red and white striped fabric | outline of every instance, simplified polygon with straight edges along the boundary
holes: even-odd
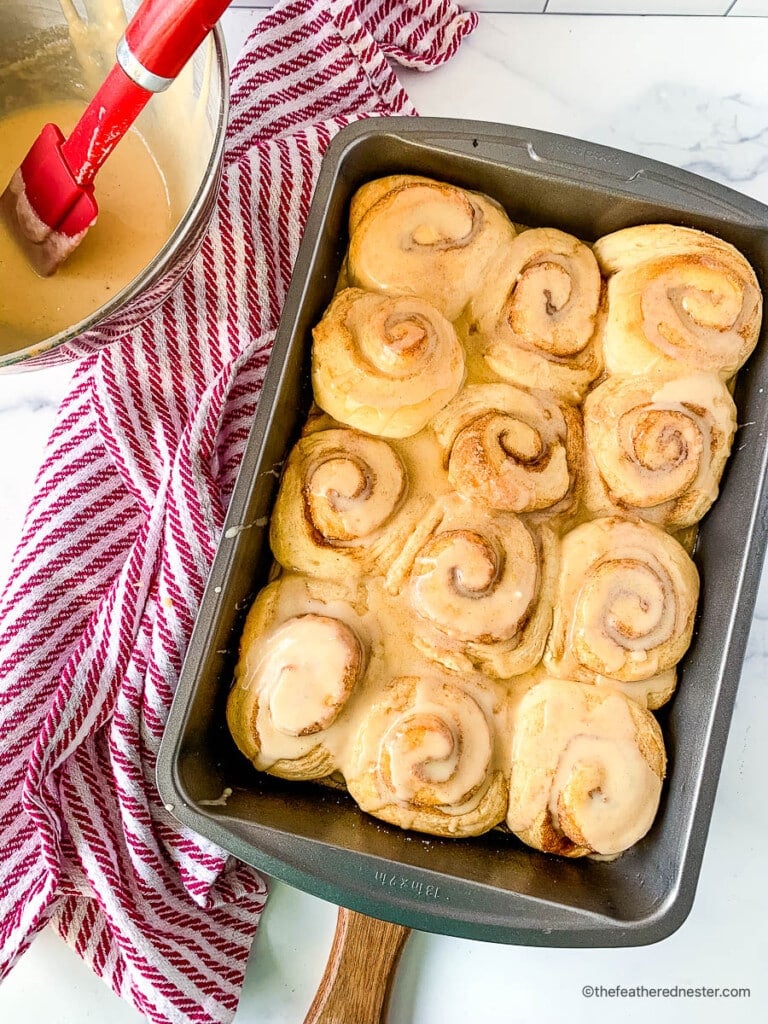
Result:
[[[235,1011],[250,946],[267,893],[259,874],[178,825],[159,802],[153,777],[159,742],[252,417],[322,154],[334,132],[358,116],[415,112],[387,60],[426,71],[450,58],[476,19],[445,0],[293,0],[271,11],[255,29],[233,74],[232,112],[221,198],[204,247],[183,282],[151,319],[123,340],[80,363],[53,430],[7,586],[0,600],[0,975],[6,971],[48,921],[110,986],[153,1022],[229,1021]]]

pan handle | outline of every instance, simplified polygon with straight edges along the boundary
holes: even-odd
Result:
[[[402,950],[410,930],[404,926],[383,921],[340,907],[332,946],[326,968],[304,1024],[384,1024],[394,975]]]

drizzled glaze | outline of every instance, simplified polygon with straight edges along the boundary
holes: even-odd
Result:
[[[320,743],[327,775],[338,770],[348,779],[359,772],[364,761],[377,776],[380,770],[391,779],[391,792],[382,800],[409,802],[408,790],[421,792],[417,802],[442,807],[441,814],[460,816],[476,808],[488,787],[490,775],[503,772],[507,746],[496,741],[496,723],[506,715],[507,691],[474,672],[465,673],[459,682],[404,641],[401,612],[383,588],[374,585],[361,588],[285,574],[262,591],[248,616],[228,712],[230,727],[243,752],[261,769],[289,776]],[[392,698],[401,680],[409,680],[399,713],[392,718]],[[386,693],[380,711],[372,711],[370,704]],[[387,720],[374,739],[379,713]],[[368,721],[367,739],[361,748],[361,730]],[[458,787],[461,791],[459,806],[450,806]],[[421,736],[427,746],[417,745]]]
[[[537,551],[531,536],[520,522],[509,517],[496,535],[490,530],[475,531],[468,529],[445,530],[432,536],[419,551],[411,571],[411,601],[416,610],[439,628],[464,641],[481,641],[508,640],[515,636],[527,615],[537,590],[539,576]]]
[[[450,320],[455,320],[471,296],[482,284],[487,264],[501,243],[514,237],[515,232],[505,213],[493,200],[446,184],[408,175],[401,175],[377,180],[362,187],[354,197],[350,219],[352,238],[349,251],[349,279],[352,284],[377,292],[420,296],[433,304]]]
[[[761,320],[762,300],[757,279],[749,263],[733,246],[704,232],[668,225],[648,225],[621,230],[598,240],[594,248],[602,269],[611,275],[608,285],[608,315],[604,340],[606,367],[611,374],[643,376],[701,371],[714,372],[726,381],[740,368],[756,344]]]
[[[478,500],[494,509],[523,512],[545,509],[551,514],[567,511],[573,503],[582,454],[581,427],[579,417],[572,408],[562,405],[546,392],[530,392],[505,384],[467,385],[457,397],[433,419],[431,426],[444,450],[449,480],[454,488],[465,497]]]
[[[468,330],[473,345],[493,372],[505,380],[528,387],[550,390],[571,402],[580,401],[591,382],[597,378],[602,368],[599,340],[602,284],[596,260],[589,247],[565,233],[551,228],[525,230],[496,252],[483,287],[470,302]]]
[[[512,830],[543,848],[560,846],[556,851],[572,855],[580,850],[609,855],[621,852],[639,840],[648,831],[658,807],[665,764],[660,730],[652,716],[619,694],[597,690],[579,683],[544,679],[523,698],[519,707],[512,748],[511,793],[507,823]]]
[[[395,718],[379,738],[372,737],[359,753],[362,758],[376,763],[380,784],[388,791],[387,798],[399,801],[446,808],[457,815],[475,807],[487,786],[493,748],[489,719],[481,707],[464,689],[432,678],[420,678],[415,681],[412,701],[408,709]]]
[[[313,333],[312,375],[315,397],[321,407],[341,422],[383,437],[408,437],[422,429],[433,414],[449,401],[460,387],[464,376],[464,354],[453,327],[434,306],[420,298],[380,296],[357,289],[346,289],[338,294]]]
[[[383,584],[402,611],[403,629],[417,648],[453,671],[464,672],[477,667],[503,680],[530,670],[540,659],[551,620],[551,603],[556,567],[556,537],[547,527],[537,528],[511,513],[491,512],[452,493],[434,502],[428,514],[419,522],[388,571]]]
[[[669,380],[656,385],[632,378],[610,378],[594,390],[584,403],[585,435],[588,445],[587,480],[585,503],[593,513],[620,511],[634,513],[647,520],[672,529],[692,526],[704,515],[717,497],[720,479],[736,428],[736,408],[726,386],[714,374],[695,374]]]
[[[269,771],[304,778],[308,770],[340,774],[361,808],[402,827],[454,836],[478,835],[503,819],[527,844],[562,855],[613,857],[645,835],[656,813],[665,767],[662,733],[645,707],[660,707],[675,688],[675,665],[690,641],[698,591],[697,571],[678,542],[655,526],[615,516],[586,523],[595,477],[581,484],[582,438],[579,414],[573,407],[600,372],[599,340],[605,314],[600,277],[590,249],[561,231],[524,229],[513,243],[514,281],[484,327],[515,338],[514,364],[551,393],[532,393],[495,380],[480,314],[486,293],[475,294],[454,324],[466,349],[466,381],[456,397],[414,435],[386,442],[403,475],[398,499],[364,528],[330,528],[344,500],[358,516],[378,477],[358,465],[362,445],[385,443],[339,427],[328,415],[312,415],[302,445],[338,435],[339,444],[315,462],[303,451],[301,471],[285,490],[304,500],[307,549],[285,561],[286,538],[297,535],[290,505],[275,511],[276,553],[285,566],[325,578],[282,576],[275,611],[252,636],[256,648],[307,611],[344,622],[360,643],[365,668],[308,753],[292,751],[284,733]],[[732,438],[732,402],[716,376],[692,373],[680,380],[633,381],[630,397],[611,379],[593,391],[595,408],[606,393],[616,404],[607,417],[619,442],[632,448],[640,466],[634,492],[638,509],[662,510],[671,529],[696,521],[689,507],[711,500]],[[360,189],[349,217],[354,239],[341,284],[359,283],[360,253],[379,234],[405,255],[409,291],[439,295],[449,263],[432,274],[436,254],[462,261],[478,238],[477,197],[415,178],[396,176]],[[400,381],[406,418],[413,416],[410,357],[431,352],[432,340],[416,316],[401,323],[380,313],[378,326],[359,343],[360,365]],[[357,551],[344,577],[322,560],[328,551]],[[391,210],[399,202],[408,212],[398,236]],[[664,468],[669,476],[652,495],[650,483]],[[387,277],[391,253],[384,252],[376,267]],[[558,567],[558,537],[550,525],[565,535]],[[319,514],[318,502],[333,508],[331,518]],[[384,291],[394,288],[389,278],[374,285]],[[341,438],[356,438],[345,455]],[[372,310],[385,300],[368,295]],[[373,211],[386,216],[372,228]]]
[[[307,613],[288,620],[275,630],[263,644],[261,658],[251,667],[247,662],[241,685],[247,689],[253,686],[259,691],[264,714],[278,733],[291,737],[311,735],[327,729],[338,716],[360,673],[361,653],[359,641],[353,631],[334,618]],[[263,723],[259,723],[260,736],[264,736]],[[322,674],[317,674],[317,665],[322,665]]]
[[[401,676],[393,678],[385,697],[370,708],[356,736],[346,777],[349,790],[362,808],[400,825],[440,834],[472,835],[485,831],[502,821],[506,805],[506,786],[502,774],[493,712],[490,706],[492,690],[475,681],[442,677],[428,670],[418,677]]]
[[[560,576],[552,631],[548,640],[545,660],[548,670],[559,677],[592,681],[598,676],[626,682],[649,680],[673,667],[689,645],[698,596],[698,572],[689,557],[671,536],[648,524],[611,517],[585,523],[569,533],[563,541]]]

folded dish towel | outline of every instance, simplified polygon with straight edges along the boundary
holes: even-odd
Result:
[[[112,988],[153,1022],[228,1021],[235,1012],[250,946],[267,893],[261,876],[178,824],[160,804],[153,779],[159,742],[258,396],[322,153],[337,129],[362,115],[415,114],[388,61],[427,71],[449,59],[476,19],[446,0],[296,0],[278,6],[259,23],[232,75],[232,108],[221,197],[205,245],[182,283],[150,320],[113,346],[81,363],[59,412],[0,607],[0,973],[5,973],[48,921]]]

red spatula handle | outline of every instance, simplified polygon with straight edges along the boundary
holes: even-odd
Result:
[[[116,64],[110,72],[68,137],[61,146],[63,156],[77,185],[85,189],[91,185],[96,174],[109,155],[130,127],[153,94],[138,85]]]
[[[118,60],[66,141],[62,144],[62,153],[78,186],[87,187],[111,152],[135,120],[154,92],[162,90],[175,78],[228,6],[231,0],[144,0],[134,15],[118,47]]]
[[[174,79],[229,5],[230,0],[144,0],[125,31],[125,39],[132,54],[151,74],[168,79]]]

